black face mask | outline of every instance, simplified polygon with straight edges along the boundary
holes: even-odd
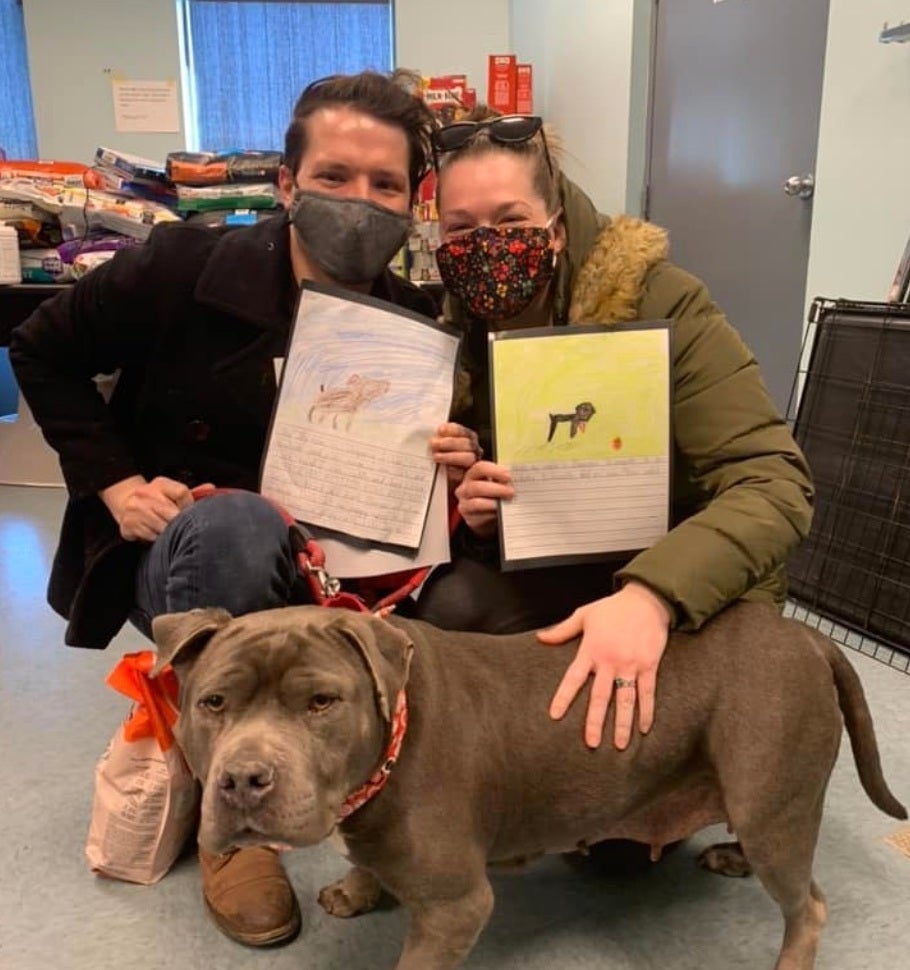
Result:
[[[289,208],[289,216],[307,256],[332,280],[344,284],[363,284],[377,279],[407,239],[411,228],[411,215],[394,211],[367,200],[352,198],[342,198],[298,189]]]

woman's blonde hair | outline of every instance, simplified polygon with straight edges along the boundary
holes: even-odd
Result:
[[[530,159],[532,163],[532,185],[545,204],[547,213],[551,215],[557,212],[561,205],[559,160],[562,154],[561,140],[549,126],[544,124],[542,132],[523,142],[502,143],[491,138],[487,129],[481,128],[466,144],[455,150],[439,155],[439,176],[437,182],[437,204],[440,196],[441,175],[449,165],[460,159],[481,156],[493,152],[516,155]],[[457,121],[462,122],[479,122],[492,120],[503,115],[481,103]]]

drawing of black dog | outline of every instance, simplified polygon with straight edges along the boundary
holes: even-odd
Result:
[[[570,426],[570,438],[574,438],[579,430],[584,432],[588,422],[597,411],[591,402],[584,402],[577,404],[573,413],[549,413],[549,433],[547,439],[548,443],[552,440],[558,424],[562,422],[568,422]]]

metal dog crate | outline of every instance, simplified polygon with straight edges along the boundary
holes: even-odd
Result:
[[[820,299],[813,304],[789,414],[794,433],[810,464],[816,487],[815,513],[811,533],[793,556],[790,566],[791,613],[847,644],[910,673],[910,304],[866,303]]]

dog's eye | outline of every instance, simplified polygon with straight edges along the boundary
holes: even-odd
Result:
[[[319,693],[312,696],[309,701],[307,710],[311,713],[321,713],[325,711],[335,703],[337,698],[328,694]]]
[[[208,695],[199,700],[197,705],[213,713],[219,713],[225,708],[225,696],[217,693]]]

